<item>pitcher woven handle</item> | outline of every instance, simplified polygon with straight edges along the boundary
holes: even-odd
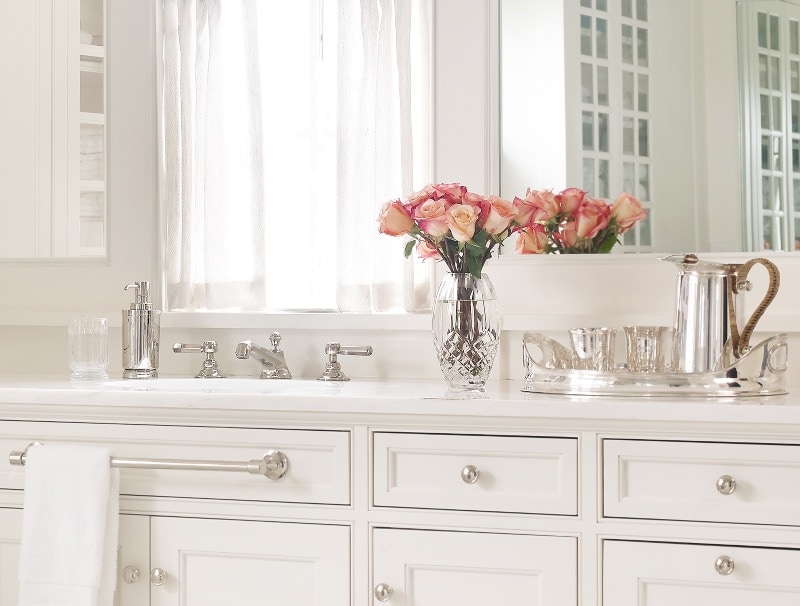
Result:
[[[729,287],[732,291],[729,297],[729,312],[731,320],[731,333],[734,355],[738,358],[750,351],[749,341],[757,323],[776,296],[780,283],[780,274],[778,268],[770,261],[764,258],[754,258],[741,265],[736,273],[735,280],[731,281]],[[745,282],[751,268],[757,264],[763,265],[768,271],[770,282],[765,295],[746,323],[744,329],[739,333],[735,318],[734,295],[739,291],[739,285]]]

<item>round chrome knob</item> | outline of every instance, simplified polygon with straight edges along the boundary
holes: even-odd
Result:
[[[462,481],[468,484],[473,484],[477,482],[480,476],[480,470],[473,465],[466,465],[461,471],[461,477]]]
[[[164,584],[167,580],[168,576],[167,572],[162,569],[158,568],[151,569],[150,578],[152,585],[156,586],[160,586]]]
[[[139,579],[141,575],[140,570],[133,566],[126,566],[122,572],[122,576],[125,583],[131,584],[136,583]]]
[[[717,492],[723,495],[730,495],[735,491],[736,487],[736,479],[729,475],[722,475],[716,482],[716,488]]]
[[[391,597],[393,593],[392,587],[385,583],[381,583],[376,585],[374,589],[374,595],[376,599],[380,602],[387,602]]]
[[[728,556],[722,556],[718,557],[715,561],[714,566],[717,573],[721,575],[730,575],[734,570],[734,563],[733,559]]]
[[[288,469],[288,459],[284,453],[278,450],[271,449],[266,452],[261,462],[260,473],[271,480],[277,480],[283,477],[286,473]]]

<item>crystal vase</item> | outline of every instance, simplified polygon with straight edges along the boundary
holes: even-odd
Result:
[[[432,328],[435,348],[442,372],[450,387],[454,389],[483,389],[488,378],[496,355],[500,337],[500,319],[497,307],[495,291],[489,278],[483,273],[479,279],[468,273],[446,273],[440,283],[433,306]]]

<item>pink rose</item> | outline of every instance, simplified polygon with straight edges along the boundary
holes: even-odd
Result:
[[[466,242],[472,239],[474,235],[476,223],[478,218],[478,213],[475,207],[467,204],[455,204],[448,209],[447,214],[447,221],[454,239],[460,242]]]
[[[548,244],[548,238],[544,226],[540,224],[534,224],[520,232],[514,248],[518,254],[540,254],[546,251]]]
[[[513,204],[497,196],[489,196],[487,206],[488,212],[483,222],[483,228],[490,234],[499,234],[506,230],[515,218],[517,211]]]
[[[411,209],[428,200],[437,198],[438,196],[436,191],[432,185],[428,185],[424,188],[407,196],[407,207]]]
[[[575,227],[578,238],[593,238],[603,229],[608,226],[610,215],[610,207],[605,201],[590,198],[586,198],[583,205],[576,210],[575,217]]]
[[[385,203],[380,212],[379,219],[379,232],[385,234],[393,236],[399,236],[407,233],[414,227],[414,222],[408,211],[399,200],[393,200]]]
[[[586,196],[586,192],[578,188],[568,188],[556,195],[556,198],[559,206],[560,212],[569,215],[573,215],[578,208],[584,203]]]
[[[416,247],[416,251],[419,258],[424,259],[430,259],[437,260],[441,259],[441,255],[438,249],[425,240],[420,240]]]
[[[531,223],[532,217],[536,208],[533,204],[531,196],[531,191],[529,188],[526,194],[526,198],[515,197],[513,203],[516,209],[516,220],[520,225],[527,226]]]
[[[611,207],[610,217],[615,221],[619,229],[619,233],[622,234],[629,230],[635,223],[645,218],[647,214],[643,208],[639,200],[630,194],[622,192]]]
[[[422,230],[434,237],[442,236],[448,233],[449,229],[446,216],[446,204],[444,199],[433,200],[429,199],[416,206],[413,211],[414,217]]]
[[[446,200],[448,204],[461,204],[465,195],[467,194],[467,188],[457,183],[452,183],[450,184],[437,184],[432,186],[436,193],[438,198],[442,197]]]
[[[559,213],[560,209],[558,201],[555,194],[551,190],[531,191],[529,197],[534,207],[534,211],[532,220],[538,222],[546,222],[556,217]]]
[[[578,239],[578,235],[576,229],[576,221],[570,221],[563,226],[559,232],[553,234],[554,239],[560,242],[564,248],[572,248],[576,246]]]

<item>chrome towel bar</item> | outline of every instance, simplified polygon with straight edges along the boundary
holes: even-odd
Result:
[[[245,462],[225,461],[203,461],[160,459],[138,459],[111,457],[110,466],[120,468],[183,470],[198,471],[231,471],[246,472],[253,475],[262,475],[271,480],[277,480],[284,476],[288,469],[288,458],[279,450],[269,449],[262,458]],[[19,466],[24,466],[28,448],[40,443],[32,443],[22,451],[12,451],[9,456],[9,464]]]

